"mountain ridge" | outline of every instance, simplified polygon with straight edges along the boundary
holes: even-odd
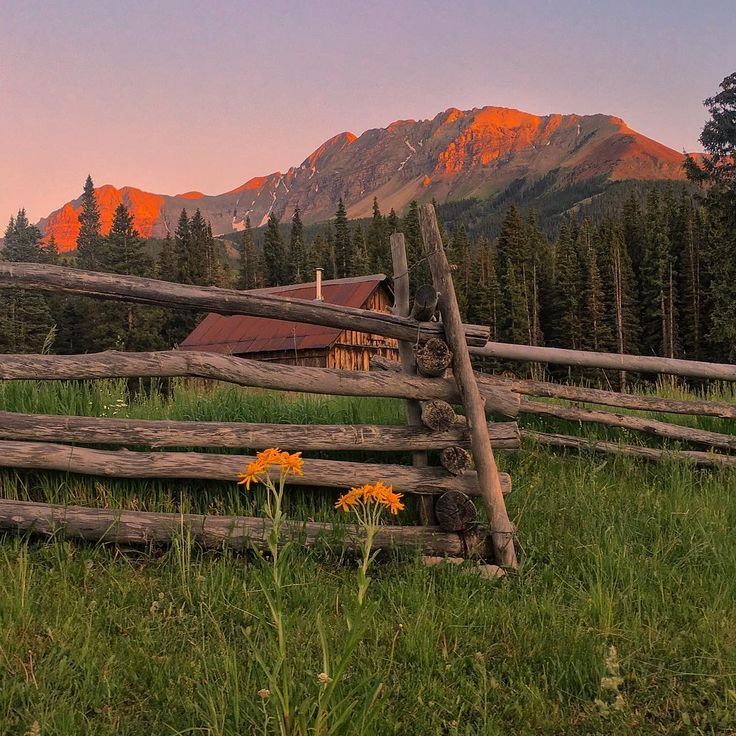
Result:
[[[529,185],[543,181],[546,187],[564,189],[589,180],[682,180],[684,155],[631,129],[621,118],[610,115],[554,114],[539,116],[511,108],[489,106],[468,110],[450,108],[427,120],[396,120],[384,128],[372,128],[359,135],[346,131],[331,137],[306,157],[299,166],[252,178],[228,192],[211,196],[195,190],[176,195],[150,193],[129,185],[118,189],[108,183],[96,189],[104,232],[108,231],[115,208],[123,201],[132,213],[137,228],[143,237],[163,237],[174,230],[181,209],[199,207],[217,235],[243,229],[248,216],[255,227],[265,223],[272,210],[279,218],[299,207],[306,223],[332,218],[339,198],[343,198],[350,217],[369,216],[376,196],[383,210],[402,209],[411,201],[453,201],[471,197],[490,198],[521,181]],[[38,223],[46,238],[53,236],[61,252],[75,248],[80,202],[79,198],[68,202]]]

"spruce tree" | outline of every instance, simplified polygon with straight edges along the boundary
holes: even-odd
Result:
[[[300,214],[299,208],[297,205],[292,216],[289,245],[289,274],[288,278],[290,283],[301,283],[309,280],[309,271],[307,251],[304,235],[304,229]]]
[[[38,353],[48,346],[48,341],[53,335],[54,320],[52,319],[50,304],[52,298],[39,291],[12,288],[0,290],[0,352],[20,353],[27,352]],[[15,218],[11,218],[4,234],[4,246],[0,254],[1,260],[37,263],[47,263],[48,254],[41,241],[41,233],[35,226],[29,223],[25,210],[21,209]]]
[[[263,251],[265,271],[266,285],[271,286],[284,285],[288,283],[288,260],[285,246],[281,234],[279,221],[275,214],[271,211],[267,223]]]
[[[255,246],[251,225],[250,217],[246,217],[245,229],[243,231],[240,249],[240,266],[238,288],[248,290],[258,288],[263,285],[263,267]]]
[[[178,274],[176,252],[175,246],[170,234],[167,234],[158,257],[156,267],[156,277],[165,281],[176,282]]]
[[[89,270],[96,270],[98,266],[98,252],[102,243],[100,213],[91,176],[89,174],[84,185],[81,201],[81,210],[78,218],[80,225],[80,230],[76,240],[77,260],[80,267]]]
[[[377,198],[374,197],[372,215],[366,238],[366,248],[371,270],[375,273],[384,273],[389,274],[393,273],[389,238],[388,225],[380,210]]]
[[[334,227],[335,278],[341,278],[350,275],[352,266],[351,262],[352,254],[352,246],[346,211],[342,198],[340,198],[335,216]]]

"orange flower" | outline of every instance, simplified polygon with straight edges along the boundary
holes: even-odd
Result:
[[[292,473],[296,475],[303,476],[303,468],[304,462],[301,456],[301,452],[290,454],[286,452],[281,453],[280,464],[283,472],[286,474]]]
[[[267,469],[258,458],[256,460],[248,464],[244,473],[238,473],[238,484],[242,484],[245,485],[246,490],[250,490],[251,483],[258,483],[262,481],[263,477],[267,473]]]
[[[335,507],[347,512],[360,503],[365,504],[378,504],[388,508],[392,514],[396,515],[399,511],[404,510],[405,507],[401,501],[402,494],[393,492],[392,486],[383,484],[383,482],[379,481],[374,484],[366,484],[360,487],[352,488],[345,494],[339,498],[335,505]]]
[[[338,501],[336,502],[335,507],[344,511],[349,512],[353,506],[357,505],[360,499],[362,492],[362,488],[351,488],[348,492],[339,497]]]

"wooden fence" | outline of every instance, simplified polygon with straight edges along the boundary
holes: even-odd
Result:
[[[404,236],[392,237],[397,299],[392,314],[217,288],[205,288],[134,277],[33,264],[0,262],[0,287],[53,290],[111,300],[275,318],[367,332],[398,339],[404,364],[401,371],[358,372],[280,365],[209,353],[166,351],[150,353],[111,352],[72,356],[0,355],[0,380],[59,380],[125,377],[196,377],[267,389],[353,396],[397,397],[407,400],[407,426],[341,425],[337,426],[201,422],[147,421],[0,412],[0,463],[3,467],[58,471],[124,478],[199,478],[235,481],[252,456],[205,452],[96,449],[79,445],[146,446],[153,448],[262,448],[275,445],[294,450],[412,451],[413,465],[365,463],[306,458],[303,476],[290,479],[296,485],[345,489],[352,485],[382,480],[422,498],[442,497],[444,528],[437,528],[432,501],[421,501],[422,526],[391,526],[382,531],[381,543],[394,546],[418,545],[428,554],[482,555],[510,568],[516,565],[513,526],[508,518],[503,496],[511,490],[511,478],[497,470],[492,448],[515,449],[520,445],[520,432],[515,420],[522,400],[510,387],[478,382],[472,371],[468,345],[484,346],[489,336],[488,327],[463,325],[433,208],[427,205],[420,213],[426,255],[434,280],[421,293],[430,294],[431,310],[419,303],[411,317]],[[184,525],[204,544],[261,545],[266,521],[260,518],[158,514],[56,506],[0,499],[0,527],[125,542],[166,540]],[[416,372],[413,347],[430,341],[453,361],[453,377]],[[489,530],[482,531],[465,515],[461,529],[451,511],[474,495],[483,499]],[[294,524],[292,531],[311,543],[324,533],[336,533],[328,524]],[[416,316],[432,317],[437,300],[443,321],[417,321]],[[427,451],[437,450],[442,464],[429,466]],[[462,405],[466,416],[457,416],[452,405]],[[353,544],[352,534],[346,533],[345,544]],[[471,450],[476,470],[469,470]],[[504,419],[489,424],[486,416]]]
[[[420,527],[396,526],[382,532],[381,542],[395,546],[420,545],[429,554],[483,555],[512,568],[516,563],[513,526],[508,517],[503,496],[511,490],[511,478],[497,471],[493,449],[516,450],[522,439],[561,448],[619,454],[654,461],[673,456],[660,448],[519,429],[515,419],[522,414],[627,430],[697,447],[678,451],[678,457],[704,467],[736,466],[736,436],[629,413],[629,411],[736,419],[736,405],[727,402],[669,399],[477,373],[471,367],[471,354],[505,359],[736,381],[736,366],[642,356],[604,354],[488,342],[488,328],[463,324],[432,206],[420,207],[420,226],[433,282],[417,289],[413,306],[409,298],[409,272],[403,235],[390,238],[394,270],[395,303],[391,314],[212,287],[207,288],[44,265],[0,262],[0,287],[39,288],[107,299],[298,321],[383,335],[399,340],[400,362],[374,357],[370,373],[289,366],[209,353],[166,351],[143,353],[108,352],[84,355],[0,355],[0,380],[58,380],[124,377],[192,377],[266,389],[351,396],[397,397],[406,400],[406,426],[253,424],[249,423],[149,421],[0,412],[0,466],[55,470],[112,477],[231,479],[251,459],[248,455],[85,448],[84,444],[162,448],[261,448],[278,445],[293,450],[411,451],[412,466],[306,459],[304,477],[291,481],[308,486],[338,488],[381,479],[419,497]],[[188,516],[61,507],[1,500],[0,527],[46,531],[62,528],[71,535],[120,541],[167,540],[184,523],[204,545],[262,543],[265,522],[261,518]],[[459,528],[452,509],[467,508],[467,497],[482,498],[490,530],[481,531],[470,515]],[[332,530],[329,524],[298,526],[307,543]],[[430,467],[428,451],[439,451],[440,465]],[[438,307],[442,321],[429,321]],[[456,416],[453,406],[462,405],[464,416]]]

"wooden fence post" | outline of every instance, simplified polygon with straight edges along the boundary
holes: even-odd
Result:
[[[430,203],[420,206],[419,215],[423,244],[435,287],[440,295],[439,305],[442,317],[446,340],[453,353],[453,370],[466,416],[481,495],[483,499],[491,529],[491,537],[497,563],[507,567],[517,567],[517,562],[514,541],[515,529],[508,516],[503,496],[499,474],[491,446],[485,416],[484,402],[475,378],[469,352],[463,336],[462,321],[449,265],[444,251],[434,208]]]
[[[408,263],[405,240],[403,233],[393,233],[390,237],[394,287],[394,304],[393,311],[396,316],[407,317],[410,313],[410,297]],[[405,340],[399,340],[399,352],[401,364],[404,372],[410,375],[416,375],[416,364],[412,344]],[[427,526],[433,524],[434,510],[433,498],[427,496],[419,497],[419,515],[421,524]],[[405,403],[406,408],[407,424],[413,427],[421,427],[421,406],[419,401],[409,399]],[[412,453],[412,463],[414,467],[423,467],[428,465],[428,456],[426,451],[417,451]]]

